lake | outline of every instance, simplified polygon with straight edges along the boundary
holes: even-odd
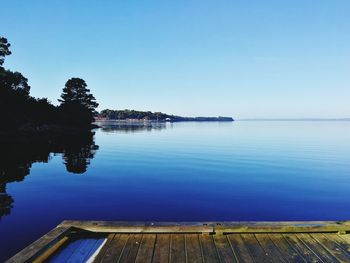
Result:
[[[122,125],[109,125],[96,130],[94,135],[79,136],[47,145],[25,145],[9,143],[1,146],[0,169],[0,262],[9,257],[66,219],[144,221],[221,221],[340,220],[350,219],[350,126],[350,122],[332,121],[237,121],[233,122],[191,122],[126,126]]]

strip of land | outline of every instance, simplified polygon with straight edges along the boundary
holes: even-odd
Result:
[[[147,121],[162,121],[177,122],[194,121],[198,122],[207,121],[228,121],[230,122],[235,120],[231,117],[225,117],[221,116],[215,117],[187,117],[172,115],[160,112],[143,111],[127,110],[111,110],[107,109],[101,111],[95,118],[96,121],[107,120],[127,120],[134,121],[138,120]]]

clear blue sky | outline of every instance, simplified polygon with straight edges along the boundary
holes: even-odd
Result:
[[[28,1],[10,0],[1,3],[0,33],[11,42],[13,55],[7,58],[5,67],[22,72],[29,79],[32,95],[38,97],[48,97],[55,105],[65,81],[72,76],[84,78],[100,104],[99,110],[106,108],[147,110],[186,115],[226,115],[240,118],[255,117],[350,117],[350,0],[294,0],[288,1],[274,0],[217,0],[174,0],[120,1],[56,0]]]

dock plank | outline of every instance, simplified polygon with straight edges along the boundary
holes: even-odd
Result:
[[[94,263],[100,263],[105,255],[111,244],[113,239],[115,238],[116,234],[112,233],[114,234],[109,234],[107,238],[107,240],[105,244],[101,249],[99,253],[94,260]],[[118,233],[117,236],[119,236]]]
[[[276,263],[280,262],[283,263],[288,263],[288,262],[284,256],[283,256],[275,245],[267,234],[255,234],[255,236],[261,246],[265,252],[265,253],[269,258],[272,262],[276,262]]]
[[[179,262],[184,263],[182,262],[186,262],[185,245],[185,236],[182,234],[173,234],[171,235],[170,250],[170,262],[174,263]]]
[[[350,244],[350,234],[348,234],[350,233],[346,234],[338,235],[348,243]]]
[[[153,258],[153,263],[158,263],[169,262],[170,254],[170,234],[157,234],[155,244]]]
[[[270,259],[269,255],[265,252],[259,243],[254,234],[241,234],[241,236],[245,244],[249,251],[251,256],[253,257],[254,261],[259,260],[259,262],[272,262]]]
[[[221,262],[229,263],[233,263],[238,262],[234,253],[232,249],[228,240],[227,235],[215,235],[214,237],[214,241],[219,255],[220,261]]]
[[[202,249],[204,262],[208,263],[215,262],[220,262],[219,259],[216,247],[214,241],[213,236],[211,235],[200,235],[200,239],[201,249]]]
[[[327,238],[325,234],[320,234],[316,233],[318,234],[311,234],[312,239],[313,238],[331,253],[338,261],[343,262],[350,262],[350,254],[349,254],[340,247],[336,242],[332,242],[329,238]]]
[[[97,254],[94,253],[98,253],[100,252],[100,248],[106,240],[106,238],[99,238],[101,239],[97,239],[96,243],[93,245],[90,251],[85,258],[87,262],[91,257],[95,257]]]
[[[67,260],[67,262],[74,263],[81,263],[86,262],[86,261],[88,258],[90,252],[93,248],[95,245],[97,241],[96,239],[83,239],[79,246],[71,255]]]
[[[155,244],[156,239],[156,235],[154,234],[144,234],[140,244],[140,247],[136,258],[135,263],[143,263],[152,262],[152,260]]]
[[[65,236],[53,245],[48,249],[41,254],[35,259],[34,258],[33,263],[41,263],[46,262],[50,259],[52,258],[60,252],[64,248],[70,243],[70,238],[67,236]]]
[[[67,220],[62,222],[59,226],[62,227],[71,227],[83,229],[88,231],[97,232],[106,232],[110,233],[114,232],[123,233],[209,233],[213,232],[213,227],[206,224],[200,223],[193,223],[193,222],[189,224],[176,222],[167,222],[169,223],[160,222],[150,225],[144,222],[120,222],[98,221],[75,221]]]
[[[109,263],[113,262],[114,263],[118,261],[126,244],[129,237],[129,235],[127,234],[116,234],[104,256],[101,261],[101,262],[105,263]]]
[[[330,253],[314,239],[312,237],[310,234],[300,233],[302,234],[298,234],[298,238],[311,250],[316,254],[317,254],[319,258],[321,258],[322,261],[327,262],[338,262],[334,256]]]
[[[69,226],[58,226],[39,239],[31,244],[21,251],[5,262],[9,263],[13,263],[22,262],[30,260],[37,255],[46,247],[63,237],[69,232],[70,228]]]
[[[241,235],[237,234],[230,234],[228,235],[227,236],[229,241],[232,249],[234,252],[238,260],[238,262],[243,262],[252,263],[254,262],[251,256],[249,251],[245,245]]]
[[[135,235],[130,235],[130,236],[124,248],[118,261],[118,262],[122,262],[131,263],[135,262],[135,261],[138,251],[142,237],[142,234],[133,234]]]
[[[289,244],[301,255],[302,255],[306,262],[311,262],[313,263],[322,262],[321,258],[306,246],[302,241],[297,238],[297,235],[293,234],[285,234],[283,235]]]
[[[285,257],[287,261],[292,263],[301,262],[308,262],[293,248],[281,234],[277,234],[275,233],[273,234],[268,234],[270,238],[275,245],[279,250],[284,257]]]
[[[62,249],[59,254],[55,255],[49,260],[50,262],[51,263],[55,263],[66,262],[77,249],[80,245],[82,242],[82,240],[74,240],[68,244],[67,245],[67,246]]]
[[[332,234],[328,234],[325,236],[334,242],[335,242],[345,251],[349,254],[350,254],[350,238],[349,241],[347,241],[346,236],[350,236],[348,235],[340,235],[333,233]]]
[[[199,235],[197,234],[186,234],[185,238],[186,242],[186,249],[187,257],[187,261],[193,263],[198,263],[203,262],[203,259],[200,245],[199,240]]]

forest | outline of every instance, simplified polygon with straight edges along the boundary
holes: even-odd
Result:
[[[22,73],[13,71],[4,67],[5,57],[11,55],[10,44],[6,38],[0,36],[0,107],[1,117],[0,132],[13,134],[22,133],[30,134],[51,133],[60,133],[74,130],[75,129],[89,129],[94,119],[98,104],[95,98],[90,92],[85,81],[80,78],[72,78],[67,81],[63,88],[61,98],[58,100],[60,104],[57,106],[53,105],[47,98],[36,98],[30,95],[30,86],[27,79]]]
[[[97,115],[99,119],[116,120],[133,120],[156,121],[168,121],[172,122],[193,121],[233,121],[233,118],[229,117],[221,117],[223,116],[215,117],[185,117],[173,115],[168,114],[160,112],[143,111],[129,110],[128,109],[122,110],[116,110],[104,109]]]

